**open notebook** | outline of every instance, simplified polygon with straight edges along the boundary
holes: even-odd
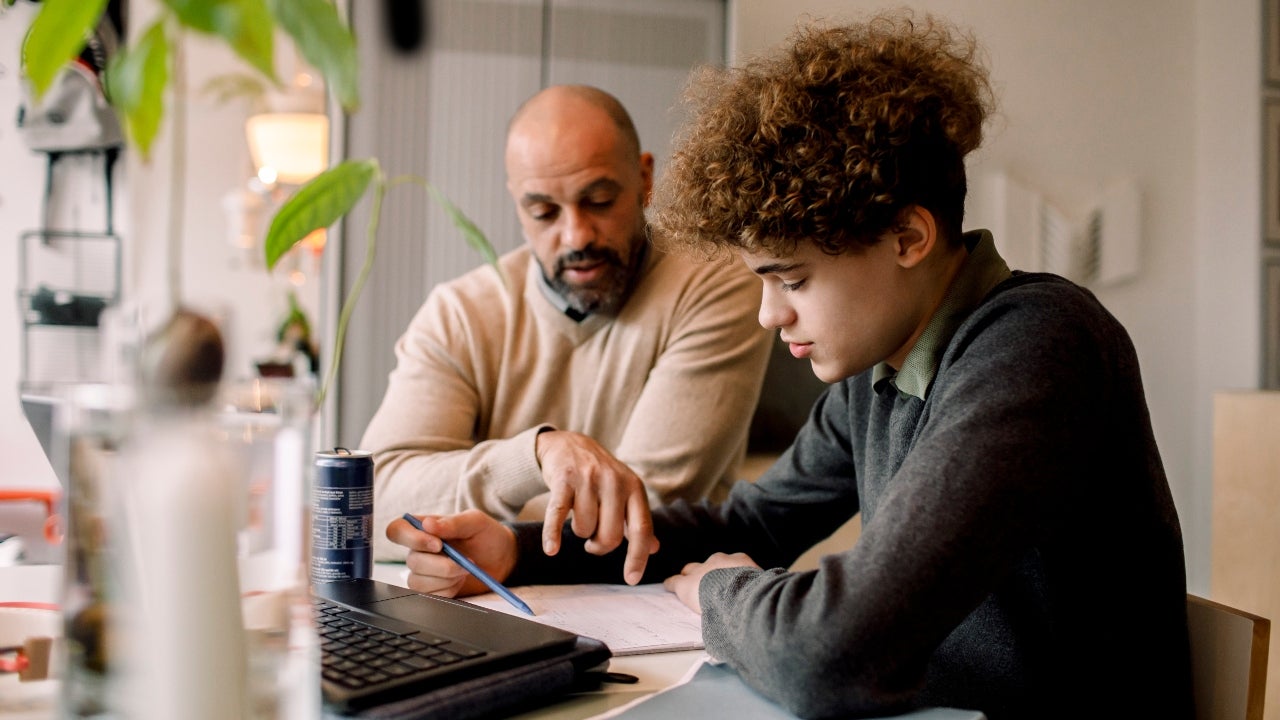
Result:
[[[482,695],[488,679],[495,695],[507,703],[521,698],[501,697],[503,680],[560,657],[573,662],[566,668],[571,675],[606,661],[611,654],[603,644],[548,625],[452,599],[423,594],[375,580],[361,579],[314,584],[312,588],[322,652],[322,690],[329,709],[350,713],[404,699],[444,691],[441,698],[460,687],[479,688]],[[589,641],[593,651],[584,655],[582,641]]]

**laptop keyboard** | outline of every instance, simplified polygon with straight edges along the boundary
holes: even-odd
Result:
[[[321,667],[323,679],[364,696],[382,687],[398,686],[415,677],[433,674],[437,671],[485,655],[484,650],[444,637],[428,636],[419,631],[406,634],[353,619],[350,609],[316,597],[312,597],[321,648]]]

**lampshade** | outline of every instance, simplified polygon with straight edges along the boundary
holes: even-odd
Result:
[[[251,156],[260,177],[266,180],[274,174],[274,181],[290,184],[303,184],[326,168],[328,164],[328,117],[319,113],[265,113],[252,116],[246,121],[246,132]]]

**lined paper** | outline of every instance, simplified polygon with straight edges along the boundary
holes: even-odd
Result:
[[[634,586],[600,584],[525,586],[513,588],[513,592],[532,607],[536,615],[531,619],[604,642],[616,656],[703,649],[700,615],[689,609],[659,583]],[[529,619],[496,593],[462,598],[469,602]]]

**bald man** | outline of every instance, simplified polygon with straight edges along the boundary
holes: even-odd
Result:
[[[723,498],[738,472],[766,364],[770,339],[755,318],[761,292],[758,282],[738,264],[693,263],[668,256],[648,244],[645,214],[654,178],[654,157],[643,151],[629,114],[612,95],[588,86],[552,86],[527,99],[509,123],[505,159],[508,186],[527,242],[499,259],[509,286],[487,265],[435,288],[396,345],[397,362],[384,398],[361,443],[375,457],[375,556],[383,560],[404,560],[407,549],[384,538],[383,528],[403,514],[449,514],[475,507],[505,522],[521,517],[544,520],[543,550],[556,553],[565,521],[593,552],[606,553],[627,540],[635,561],[657,549],[649,518],[650,504]],[[415,588],[424,591],[457,591],[447,586]]]

